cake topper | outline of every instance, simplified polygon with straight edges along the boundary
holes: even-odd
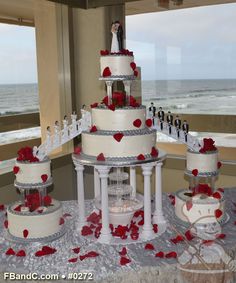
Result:
[[[114,53],[119,53],[123,48],[123,30],[122,26],[119,21],[114,21],[116,22],[112,22],[111,29],[112,37],[111,48],[111,52]]]

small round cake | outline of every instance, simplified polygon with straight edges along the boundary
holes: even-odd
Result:
[[[191,191],[186,189],[180,190],[175,194],[175,213],[177,217],[181,220],[185,222],[193,222],[188,220],[190,217],[197,221],[203,217],[203,215],[215,215],[215,211],[219,211],[219,215],[216,215],[219,222],[224,219],[224,214],[225,200],[222,192],[218,191],[210,196],[203,194],[197,194],[193,196]],[[201,221],[206,223],[210,221],[207,217]]]
[[[218,153],[217,149],[216,151],[205,152],[207,153],[194,152],[190,150],[188,150],[187,153],[187,171],[193,172],[192,171],[196,169],[197,169],[200,174],[214,173],[218,171]]]
[[[134,76],[134,71],[132,67],[132,63],[134,62],[134,57],[130,55],[116,54],[110,54],[105,56],[101,56],[100,61],[101,76],[103,77],[108,75],[105,74],[106,70],[109,70],[109,77],[129,77]]]
[[[49,158],[47,158],[42,161],[33,162],[25,161],[18,161],[17,159],[13,169],[16,177],[16,182],[20,184],[30,185],[41,184],[45,183],[51,180],[51,170],[50,166],[51,162]]]
[[[59,201],[53,199],[51,205],[47,207],[39,207],[36,211],[30,212],[26,207],[22,207],[20,212],[17,208],[21,205],[21,202],[17,202],[9,206],[7,210],[8,224],[8,230],[10,234],[16,237],[21,238],[33,239],[38,238],[42,238],[50,236],[60,231],[61,227],[62,207]]]

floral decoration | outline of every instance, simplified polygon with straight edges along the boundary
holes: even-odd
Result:
[[[18,154],[17,161],[22,161],[35,162],[39,162],[39,159],[33,155],[33,149],[30,147],[26,146],[26,147],[20,149],[17,153]]]
[[[210,152],[218,150],[217,149],[214,144],[216,142],[213,139],[209,138],[204,138],[203,141],[203,147],[198,151],[201,153],[205,153]]]

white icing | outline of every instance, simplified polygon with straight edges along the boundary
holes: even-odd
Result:
[[[101,75],[102,77],[103,72],[106,67],[110,67],[109,68],[111,72],[111,76],[132,76],[134,73],[133,69],[131,68],[130,63],[134,61],[134,57],[133,56],[115,55],[111,55],[107,56],[102,56],[100,59]]]
[[[209,153],[205,154],[187,151],[187,170],[191,171],[195,169],[202,173],[207,172],[213,172],[217,171],[218,156],[218,152]]]
[[[24,238],[23,235],[23,231],[26,229],[29,233],[27,238],[39,238],[46,237],[52,235],[56,233],[61,229],[61,225],[59,225],[60,219],[62,215],[62,209],[59,202],[53,199],[52,203],[54,208],[56,207],[58,209],[49,212],[50,207],[45,214],[41,213],[36,214],[32,215],[29,213],[25,215],[18,213],[12,213],[9,209],[7,210],[8,220],[8,227],[10,234],[16,237]],[[20,204],[19,203],[11,205],[13,208]]]
[[[135,157],[141,154],[150,154],[152,149],[155,145],[156,141],[156,132],[151,132],[147,134],[141,135],[124,136],[120,142],[118,142],[114,139],[112,135],[102,135],[86,133],[86,132],[82,133],[82,145],[83,153],[92,156],[97,156],[101,153],[103,153],[105,157]]]
[[[41,176],[45,174],[48,176],[48,180],[51,176],[50,164],[51,162],[48,158],[48,160],[41,162],[36,162],[32,163],[26,162],[22,162],[16,161],[16,163],[15,165],[19,167],[19,171],[16,175],[16,181],[20,183],[26,184],[30,184],[43,183]]]
[[[175,198],[175,213],[178,218],[185,222],[189,222],[188,218],[191,219],[199,219],[204,215],[209,215],[207,214],[214,215],[214,210],[218,209],[222,210],[223,214],[222,215],[218,220],[219,221],[224,217],[224,213],[225,201],[223,200],[220,201],[212,197],[208,197],[204,199],[199,200],[199,204],[195,202],[198,202],[197,198],[201,196],[197,194],[194,198],[195,204],[193,204],[198,207],[187,211],[184,208],[186,201],[191,200],[191,198],[183,194],[191,192],[188,190],[181,190],[176,193]],[[207,218],[207,217],[203,219],[202,218],[201,223],[210,223],[208,222],[215,219],[212,217]],[[195,215],[190,215],[193,214]]]
[[[146,114],[146,110],[145,108],[125,109],[117,109],[114,111],[108,110],[110,109],[96,108],[92,108],[92,121],[93,125],[96,125],[97,129],[104,130],[120,131],[141,129],[145,128]],[[142,123],[140,127],[141,128],[134,127],[133,123],[136,119],[140,119]]]

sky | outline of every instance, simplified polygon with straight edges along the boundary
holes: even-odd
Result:
[[[215,5],[203,7],[192,8],[130,16],[126,16],[126,47],[134,52],[136,64],[141,66],[142,79],[147,80],[161,80],[202,79],[215,79],[236,78],[236,37],[235,33],[236,19],[236,4]]]
[[[0,84],[10,84],[29,83],[33,83],[37,82],[37,74],[36,51],[35,32],[35,28],[31,27],[25,27],[21,26],[4,24],[0,23]]]

